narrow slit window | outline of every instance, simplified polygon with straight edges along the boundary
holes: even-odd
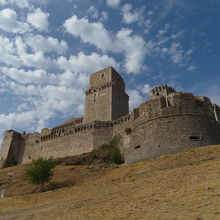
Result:
[[[189,137],[191,141],[192,140],[198,141],[202,139],[200,135],[193,135]]]
[[[136,148],[134,149],[139,149],[140,147],[140,145],[138,145],[134,147]]]

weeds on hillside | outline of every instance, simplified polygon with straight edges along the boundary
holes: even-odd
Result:
[[[108,149],[110,150],[111,160],[112,162],[116,164],[120,164],[124,163],[124,158],[119,148],[121,144],[121,139],[122,139],[121,135],[117,135],[107,144],[105,144],[100,147],[103,149]]]

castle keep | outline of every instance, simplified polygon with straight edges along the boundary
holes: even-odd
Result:
[[[120,134],[122,138],[120,147],[125,159],[125,163],[131,163],[156,157],[164,154],[175,153],[188,149],[201,146],[216,144],[220,144],[220,107],[211,103],[208,97],[198,96],[194,96],[190,93],[177,92],[171,87],[166,85],[157,87],[151,90],[151,94],[150,98],[141,104],[129,114],[128,107],[128,96],[125,91],[125,85],[123,79],[112,67],[108,67],[91,75],[90,78],[89,88],[86,92],[85,101],[85,109],[84,118],[73,118],[66,122],[51,129],[43,128],[41,132],[26,134],[11,130],[6,131],[0,152],[0,168],[15,164],[22,164],[40,156],[47,157],[53,156],[55,158],[76,155],[89,152],[103,144],[109,142],[115,135]]]

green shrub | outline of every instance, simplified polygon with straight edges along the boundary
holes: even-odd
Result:
[[[98,158],[98,156],[95,151],[92,151],[90,155],[92,160],[94,160]]]
[[[122,137],[121,135],[117,135],[113,137],[113,138],[109,143],[110,146],[112,147],[116,147],[117,148],[121,145],[121,141]]]
[[[131,132],[133,130],[130,128],[126,128],[125,131],[125,132],[128,136]]]
[[[109,150],[110,156],[112,158],[110,158],[113,163],[118,164],[124,163],[124,158],[119,148],[120,148],[122,136],[121,135],[117,135],[115,136],[114,136],[110,142],[106,144],[101,145],[100,148],[100,149]]]
[[[53,175],[53,170],[55,166],[55,163],[53,159],[51,158],[43,158],[41,157],[36,160],[32,160],[32,165],[25,170],[25,178],[29,183],[41,186],[41,190],[43,193],[44,189],[44,185],[45,183],[50,181]]]
[[[120,151],[121,150],[117,147],[113,147],[111,150],[111,158],[112,162],[116,164],[120,164],[124,163],[124,158]]]

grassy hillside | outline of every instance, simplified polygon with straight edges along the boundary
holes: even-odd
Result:
[[[24,182],[23,178],[24,166],[13,167],[0,170],[0,189],[8,188],[8,197],[0,199],[0,219],[75,219],[79,220],[84,219],[124,219],[175,220],[173,219],[182,220],[204,220],[211,219],[216,220],[220,219],[220,145],[193,149],[174,155],[168,155],[152,160],[118,168],[103,164],[85,165],[79,165],[77,166],[64,164],[58,165],[55,171],[55,175],[50,186],[48,186],[49,191],[42,193],[36,193],[36,188]]]

